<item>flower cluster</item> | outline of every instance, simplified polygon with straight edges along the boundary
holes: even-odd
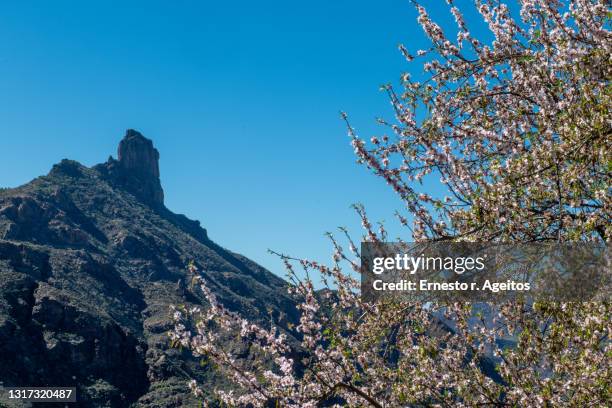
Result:
[[[300,344],[291,346],[288,337],[275,328],[265,329],[244,319],[220,305],[201,277],[197,279],[210,305],[206,312],[195,309],[175,313],[175,330],[170,334],[173,340],[192,350],[195,355],[209,358],[236,386],[235,391],[216,390],[214,394],[206,393],[192,380],[188,387],[207,404],[216,400],[235,407],[255,406],[316,407],[320,405],[361,407],[440,406],[576,406],[580,405],[607,406],[611,400],[609,389],[611,345],[609,341],[611,326],[609,304],[596,302],[571,304],[538,303],[531,305],[508,303],[495,308],[486,305],[454,304],[442,306],[409,302],[381,301],[374,304],[363,303],[357,293],[357,283],[341,270],[340,264],[351,262],[353,254],[346,254],[332,237],[335,247],[334,265],[330,267],[307,261],[284,258],[295,280],[294,262],[311,272],[315,271],[337,289],[315,292],[309,278],[299,282],[290,288],[299,300],[301,316],[297,331],[302,335]],[[234,336],[251,349],[259,349],[271,365],[263,363],[253,372],[227,347],[226,336]],[[303,356],[299,362],[289,356]]]
[[[406,207],[396,214],[402,224],[410,228],[413,240],[526,242],[550,240],[564,242],[587,241],[609,242],[612,231],[611,166],[612,123],[611,116],[612,39],[609,2],[602,0],[520,0],[520,10],[512,10],[502,2],[477,0],[478,11],[494,37],[490,42],[475,38],[463,13],[450,1],[449,9],[457,24],[457,33],[450,38],[421,5],[417,5],[418,19],[432,47],[412,53],[404,45],[399,48],[409,63],[422,60],[427,79],[418,82],[403,74],[401,91],[386,87],[395,115],[394,121],[379,120],[393,135],[361,140],[346,119],[352,144],[359,161],[387,182]],[[331,265],[282,255],[301,316],[293,336],[274,326],[266,329],[225,308],[206,286],[206,275],[191,268],[209,304],[205,309],[176,309],[172,341],[212,360],[236,386],[235,391],[203,390],[193,381],[188,387],[207,404],[217,399],[231,406],[337,407],[464,406],[612,406],[610,391],[610,306],[606,302],[475,305],[465,304],[437,305],[385,300],[374,303],[362,302],[354,274],[360,270],[359,251],[348,232],[342,229],[349,251],[330,235],[334,250]],[[228,335],[261,352],[263,364],[248,367],[227,346]],[[363,241],[384,242],[387,238],[384,226],[373,227],[363,207],[355,206],[364,228]],[[445,193],[442,198],[420,189],[419,184],[439,179]],[[318,275],[328,289],[316,291],[310,276]]]
[[[403,90],[400,95],[393,87],[386,87],[396,115],[394,122],[379,120],[390,128],[396,137],[369,145],[348,128],[359,160],[384,179],[404,201],[413,223],[413,237],[418,240],[445,239],[525,241],[544,240],[608,240],[611,232],[612,199],[610,194],[611,96],[610,91],[612,36],[609,30],[610,11],[606,1],[584,1],[566,3],[555,1],[521,1],[520,21],[515,21],[508,7],[497,2],[479,2],[478,10],[495,38],[489,46],[473,37],[459,9],[451,7],[459,29],[456,40],[447,37],[439,26],[433,22],[423,7],[419,6],[419,21],[432,43],[431,50],[416,53],[429,59],[423,64],[430,77],[422,82],[411,81],[409,74],[403,76]],[[440,178],[450,196],[450,200],[417,194],[414,186],[430,175]]]

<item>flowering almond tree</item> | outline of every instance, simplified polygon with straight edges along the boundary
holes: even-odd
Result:
[[[415,241],[562,242],[609,242],[612,233],[611,152],[612,39],[609,2],[601,0],[556,1],[522,0],[514,9],[497,1],[476,1],[477,9],[492,33],[492,41],[475,38],[459,9],[449,0],[449,8],[458,26],[451,36],[432,20],[423,6],[416,4],[418,19],[432,46],[422,51],[399,46],[407,61],[423,60],[426,79],[419,81],[404,73],[401,92],[390,86],[386,87],[395,115],[393,121],[380,120],[389,134],[364,140],[357,135],[344,115],[358,160],[391,185],[406,208],[396,215]],[[206,286],[206,274],[189,267],[210,305],[203,310],[176,308],[172,341],[211,361],[236,384],[233,390],[205,390],[192,381],[189,387],[207,404],[225,403],[231,406],[272,406],[305,407],[327,406],[378,407],[421,406],[612,406],[610,324],[609,302],[506,304],[496,308],[493,319],[476,314],[470,304],[434,305],[394,301],[362,302],[354,273],[360,271],[359,249],[348,233],[342,230],[348,251],[331,235],[334,252],[331,265],[282,255],[301,314],[297,331],[300,345],[294,345],[286,331],[249,322],[223,306]],[[224,346],[224,337],[237,335],[246,346],[264,353],[267,363],[257,367],[248,366]],[[355,207],[364,227],[363,241],[385,242],[384,226],[373,227],[362,206]],[[420,192],[423,182],[430,186],[439,180],[448,196],[442,197]],[[331,290],[315,291],[311,277],[317,274]]]

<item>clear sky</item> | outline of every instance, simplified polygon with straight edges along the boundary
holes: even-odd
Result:
[[[402,206],[386,184],[357,164],[338,111],[347,111],[360,134],[367,137],[383,132],[374,122],[376,115],[392,119],[391,108],[384,94],[377,89],[382,83],[396,82],[402,72],[418,66],[406,64],[396,47],[401,41],[412,51],[428,45],[416,18],[416,13],[408,0],[214,1],[58,1],[0,2],[0,187],[14,187],[45,173],[62,158],[70,158],[90,166],[116,155],[116,148],[127,127],[136,129],[153,140],[161,155],[160,170],[168,208],[201,221],[211,238],[223,246],[246,255],[278,274],[285,274],[279,260],[265,252],[270,248],[297,256],[329,261],[332,251],[323,233],[345,225],[359,236],[361,224],[349,206],[357,201],[364,204],[374,219],[395,223],[393,213]],[[423,2],[444,21],[453,21],[440,0]]]

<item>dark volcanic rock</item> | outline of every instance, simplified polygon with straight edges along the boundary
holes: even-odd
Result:
[[[159,154],[150,141],[135,131],[128,131],[119,148],[119,159],[88,168],[67,159],[54,166],[50,173],[16,189],[0,190],[0,385],[77,386],[80,406],[126,407],[130,406],[159,407],[192,406],[193,402],[186,388],[187,376],[209,383],[223,381],[183,352],[169,347],[167,333],[172,326],[169,306],[173,304],[203,304],[200,293],[190,285],[185,266],[192,260],[198,266],[221,301],[250,318],[261,321],[272,317],[282,326],[296,322],[294,302],[286,294],[284,281],[253,262],[212,242],[198,222],[164,208],[158,163]]]
[[[112,182],[130,192],[148,204],[163,207],[164,193],[160,183],[159,160],[159,152],[154,147],[152,141],[133,129],[128,129],[125,136],[121,141],[118,148],[118,161],[111,157],[107,163],[98,167]]]
[[[127,170],[144,178],[150,178],[158,180],[160,176],[158,163],[159,159],[159,152],[153,146],[152,141],[146,138],[136,131],[132,129],[128,129],[124,138],[120,143],[118,149],[118,159],[121,166]]]

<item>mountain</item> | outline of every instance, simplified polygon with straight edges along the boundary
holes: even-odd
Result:
[[[222,381],[183,352],[170,348],[167,335],[172,326],[169,306],[175,304],[202,304],[202,299],[196,288],[190,288],[186,265],[192,261],[203,271],[212,289],[227,306],[254,320],[269,320],[286,327],[297,319],[294,303],[286,293],[286,282],[245,257],[223,248],[212,241],[198,222],[170,211],[164,206],[164,193],[160,182],[159,155],[152,142],[135,130],[129,130],[119,144],[117,158],[89,168],[71,160],[63,160],[47,174],[17,188],[0,190],[0,382],[5,386],[76,386],[80,406],[145,407],[193,406],[185,384],[188,376],[210,383]]]

